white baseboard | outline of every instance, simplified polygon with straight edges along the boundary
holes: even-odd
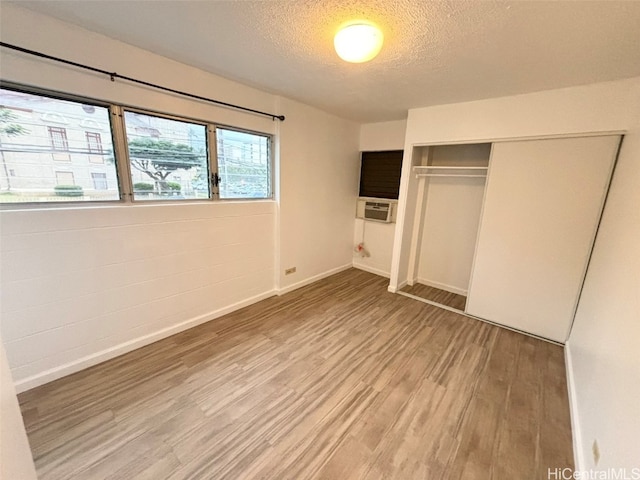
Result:
[[[220,309],[198,316],[177,324],[117,345],[84,357],[15,382],[16,393],[21,393],[41,385],[82,370],[150,344],[170,336],[232,312],[273,296],[277,293],[274,289]]]
[[[354,260],[353,265],[353,267],[373,274],[387,278],[390,278],[390,273],[388,272],[368,265],[357,263]]]
[[[586,466],[583,456],[582,441],[581,433],[579,423],[577,397],[573,375],[573,368],[570,344],[567,340],[564,347],[565,359],[565,364],[569,402],[574,456],[575,471],[582,471]]]
[[[424,285],[436,288],[460,295],[467,296],[468,291],[464,289],[461,289],[457,287],[438,282],[422,278],[417,278],[417,282]]]
[[[387,289],[389,293],[396,293],[410,283],[408,280],[404,280],[396,285],[393,284],[393,281],[390,282],[390,284]]]
[[[406,280],[404,281],[399,283],[397,287],[398,290],[400,290],[406,286],[407,286],[408,282]]]
[[[466,314],[462,311],[446,305],[435,302],[403,291],[399,291],[398,294],[417,300],[430,305],[450,311],[454,313],[465,315]]]
[[[277,295],[282,295],[288,293],[297,289],[308,285],[322,279],[343,271],[349,269],[353,267],[352,263],[344,265],[313,276],[295,283],[286,287],[277,290]]]

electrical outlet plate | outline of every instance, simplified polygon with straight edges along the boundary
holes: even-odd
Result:
[[[598,444],[597,440],[594,440],[592,446],[592,450],[594,462],[594,465],[597,466],[600,458],[600,453]]]
[[[292,268],[285,269],[285,275],[289,275],[295,273],[296,271],[296,267],[290,267]]]

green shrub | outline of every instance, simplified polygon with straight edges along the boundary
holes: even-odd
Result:
[[[150,183],[142,182],[137,182],[139,183],[134,183],[133,188],[134,186],[134,191],[145,192],[150,192],[154,190],[154,185]]]
[[[181,191],[181,184],[180,184],[176,182],[167,182],[167,187],[171,190],[177,192]]]
[[[59,196],[70,197],[79,197],[84,195],[83,188],[82,186],[74,185],[55,185],[54,188],[55,195]]]

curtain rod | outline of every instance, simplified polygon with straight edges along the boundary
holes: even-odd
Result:
[[[109,76],[112,82],[117,78],[156,89],[207,102],[217,105],[269,117],[275,120],[285,121],[285,115],[278,115],[237,105],[201,96],[178,90],[166,87],[112,72],[57,57],[4,42],[0,42],[0,46],[38,57],[58,62]]]

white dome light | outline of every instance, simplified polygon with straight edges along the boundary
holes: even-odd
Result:
[[[348,62],[355,63],[361,63],[369,61],[375,57],[381,50],[384,38],[383,33],[376,27],[370,24],[359,23],[349,25],[343,28],[336,33],[334,40],[335,49],[340,58]]]

